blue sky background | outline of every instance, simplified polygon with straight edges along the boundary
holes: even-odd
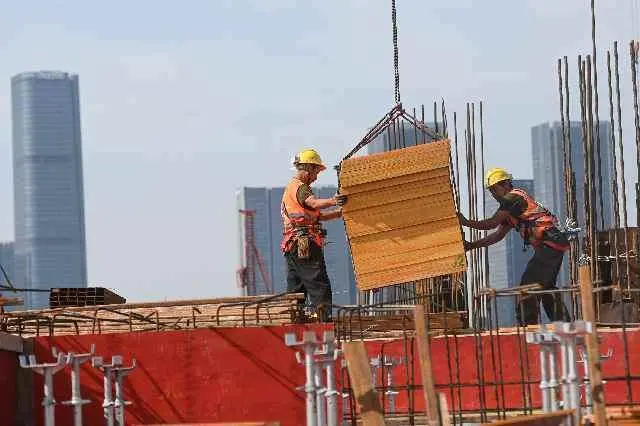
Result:
[[[335,164],[393,104],[390,0],[267,0],[113,1],[108,2],[28,0],[4,4],[0,23],[0,113],[0,239],[13,240],[13,209],[11,152],[10,77],[17,72],[46,69],[74,72],[80,75],[89,278],[91,284],[115,288],[131,301],[236,295],[237,242],[236,188],[245,185],[284,185],[289,175],[291,155],[302,147],[315,146],[329,164]],[[577,54],[592,51],[589,0],[466,0],[418,1],[398,0],[401,92],[404,105],[411,107],[445,98],[449,109],[462,115],[465,101],[485,101],[487,166],[506,165],[520,178],[531,177],[529,126],[558,118],[556,59],[569,54],[572,83],[575,87]],[[604,50],[619,39],[623,70],[625,140],[628,182],[635,182],[635,142],[632,127],[630,79],[628,69],[628,40],[638,37],[637,0],[597,0],[601,118],[608,115]],[[321,184],[335,184],[335,174],[331,170],[319,179]],[[576,105],[572,106],[572,118],[578,118]]]

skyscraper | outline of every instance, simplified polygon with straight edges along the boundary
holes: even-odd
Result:
[[[272,243],[277,239],[277,234],[273,235],[273,231],[277,229],[274,225],[275,220],[279,219],[279,204],[277,210],[273,209],[271,202],[272,189],[263,187],[255,188],[245,187],[237,192],[238,210],[247,210],[254,211],[253,220],[253,231],[255,244],[259,251],[275,293],[285,292],[287,284],[282,284],[283,278],[274,274],[280,270],[274,267],[274,252],[279,247],[274,248]],[[238,229],[239,233],[239,265],[246,265],[245,245],[244,241],[246,236],[245,221],[245,215],[239,215]],[[255,294],[265,294],[269,291],[260,271],[255,271]],[[246,289],[248,295],[253,295],[253,289]]]
[[[286,291],[286,265],[284,257],[280,249],[280,243],[282,236],[282,223],[280,213],[280,204],[284,191],[284,187],[242,187],[237,194],[238,209],[255,211],[254,224],[254,232],[255,244],[260,252],[275,293],[281,293]],[[331,282],[334,304],[355,304],[356,287],[349,249],[342,220],[335,220],[322,223],[327,231],[327,244],[324,249],[328,274]],[[239,229],[239,264],[245,265],[244,244],[245,234],[244,219],[240,216]],[[314,188],[314,193],[321,198],[330,198],[336,193],[336,187],[325,186]],[[256,294],[263,294],[268,292],[260,273],[256,270]]]
[[[531,128],[531,134],[533,173],[536,191],[536,199],[552,211],[563,223],[566,216],[564,180],[563,140],[562,127],[559,122],[540,124]],[[611,146],[610,122],[601,120],[599,133],[601,142],[600,149],[602,180],[603,212],[597,202],[598,229],[602,229],[601,220],[603,218],[605,230],[613,225],[612,177],[614,164]],[[572,164],[576,179],[576,194],[578,210],[578,223],[584,227],[584,160],[581,122],[571,122],[570,132]],[[596,172],[594,184],[599,185],[599,176]]]
[[[12,78],[13,165],[14,179],[15,247],[15,281],[18,286],[36,289],[48,289],[52,287],[86,287],[87,281],[83,180],[78,75],[54,71],[20,73]],[[44,292],[26,292],[24,305],[29,308],[39,308],[48,306],[48,294]]]
[[[0,274],[0,283],[4,286],[8,286],[9,282],[15,286],[15,269],[14,246],[14,242],[0,242],[0,264],[4,270],[4,274]],[[13,306],[4,306],[5,311],[23,310],[25,308],[21,305],[17,305]],[[1,293],[7,297],[23,297],[22,293],[17,294],[11,291]]]
[[[488,248],[489,260],[489,281],[491,288],[500,289],[518,286],[522,275],[532,254],[532,248],[525,249],[523,241],[519,234],[516,230],[511,230],[504,239]],[[496,299],[499,326],[510,326],[515,325],[515,299],[511,297],[502,297]],[[533,180],[527,179],[513,179],[514,188],[520,188],[535,197]],[[485,197],[486,201],[486,212],[485,217],[491,217],[498,208],[498,203],[487,190]]]
[[[536,193],[535,199],[555,214],[562,226],[567,217],[565,202],[563,146],[563,136],[561,122],[543,123],[531,128],[531,140],[534,184]],[[592,202],[592,206],[597,206],[597,229],[603,229],[601,224],[604,220],[604,229],[610,228],[613,223],[613,204],[612,196],[613,192],[612,179],[614,165],[611,144],[610,122],[601,120],[599,132],[601,144],[600,148],[602,187],[599,191],[602,195],[603,207],[601,211],[599,201]],[[582,122],[571,122],[570,131],[572,163],[576,179],[577,219],[578,225],[584,229],[585,225],[584,205],[584,185],[585,181],[582,130]],[[566,255],[565,262],[558,279],[558,284],[563,285],[568,282],[568,268]],[[599,174],[595,173],[595,185],[599,187]]]
[[[4,270],[4,271],[11,282],[15,287],[14,281],[15,279],[14,272],[15,274],[14,261],[14,242],[2,242],[0,245],[0,264]],[[5,286],[9,284],[4,274],[0,274],[0,283]]]

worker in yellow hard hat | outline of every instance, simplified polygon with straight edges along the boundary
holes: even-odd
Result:
[[[285,188],[281,204],[281,213],[283,224],[283,239],[281,245],[287,264],[287,292],[304,292],[321,320],[328,321],[331,316],[332,294],[323,251],[326,232],[321,226],[319,222],[341,218],[342,214],[341,208],[346,202],[346,196],[337,194],[333,198],[323,199],[315,197],[310,186],[317,178],[318,174],[326,168],[317,152],[312,149],[305,149],[297,154],[293,163],[297,173]],[[323,209],[338,207],[327,212]]]
[[[482,220],[469,220],[458,212],[461,225],[480,230],[498,229],[480,240],[470,242],[464,241],[465,251],[489,246],[502,240],[512,228],[517,229],[524,240],[524,244],[533,246],[534,254],[522,275],[520,284],[541,284],[545,290],[557,289],[556,282],[563,260],[564,253],[569,249],[569,243],[565,234],[558,229],[556,217],[524,190],[513,187],[512,176],[507,170],[500,168],[492,168],[487,173],[484,185],[499,204],[498,210],[492,217]],[[557,293],[546,293],[541,296],[541,300],[548,317],[553,321],[570,321],[566,307]],[[534,324],[539,322],[538,314],[539,310],[538,299],[529,297],[524,299],[517,308],[516,316],[521,324]]]

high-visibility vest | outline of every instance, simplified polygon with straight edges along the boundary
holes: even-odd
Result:
[[[308,234],[311,240],[315,242],[318,246],[323,247],[325,242],[323,230],[319,223],[320,209],[311,209],[299,203],[297,197],[298,190],[304,183],[297,178],[293,178],[286,187],[282,198],[281,207],[281,215],[283,223],[283,238],[281,244],[281,249],[285,252],[291,251],[296,237],[302,233]]]
[[[545,239],[544,236],[545,231],[557,226],[557,220],[555,216],[523,190],[515,188],[508,193],[510,194],[520,196],[526,201],[527,205],[525,210],[519,217],[509,216],[509,221],[512,226],[517,229],[526,243],[531,244],[534,248],[544,244],[559,251],[568,251],[569,245],[556,243]]]

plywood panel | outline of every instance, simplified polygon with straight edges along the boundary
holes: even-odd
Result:
[[[349,201],[342,210],[351,249],[358,287],[363,290],[465,271],[466,266],[460,226],[456,214],[450,175],[449,154],[450,146],[449,141],[445,140],[392,151],[349,159],[342,163],[340,173],[341,192],[348,195]]]

